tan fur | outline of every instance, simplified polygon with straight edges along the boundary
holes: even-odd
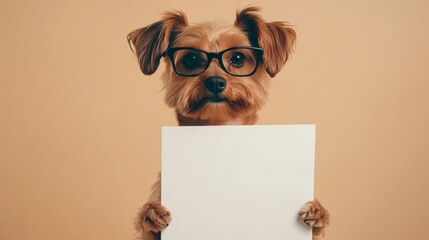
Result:
[[[238,46],[247,46],[260,47],[264,49],[262,61],[253,75],[245,77],[238,77],[228,74],[221,68],[217,59],[213,59],[206,71],[195,77],[183,77],[176,74],[169,59],[165,58],[166,69],[162,76],[166,92],[165,101],[168,106],[175,109],[179,125],[222,125],[255,124],[257,120],[257,113],[265,104],[268,94],[267,90],[270,78],[275,76],[282,68],[292,53],[296,37],[295,31],[285,22],[265,22],[258,13],[259,7],[249,7],[237,12],[235,24],[230,24],[207,22],[189,26],[184,12],[166,12],[161,20],[143,28],[132,31],[128,36],[128,43],[133,47],[138,59],[142,72],[148,75],[153,74],[158,68],[163,52],[172,47],[190,47],[202,49],[211,52],[219,52],[225,49]],[[136,220],[136,229],[141,232],[141,240],[159,239],[161,231],[171,222],[170,212],[161,204],[161,181],[159,177],[153,188],[149,200],[141,209]],[[299,212],[305,223],[313,227],[313,233],[314,237],[323,235],[323,230],[329,223],[329,213],[315,200],[307,203]],[[219,94],[226,101],[219,103],[208,103],[203,101],[210,95],[203,83],[207,79],[214,76],[224,78],[227,87]]]

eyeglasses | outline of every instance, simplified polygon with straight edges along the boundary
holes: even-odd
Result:
[[[161,55],[163,57],[168,56],[172,63],[174,70],[178,75],[186,77],[192,77],[197,76],[207,70],[213,58],[217,59],[222,69],[230,75],[242,77],[253,75],[256,71],[263,54],[263,49],[261,48],[246,46],[240,46],[227,49],[220,52],[208,52],[200,49],[185,47],[170,48]]]

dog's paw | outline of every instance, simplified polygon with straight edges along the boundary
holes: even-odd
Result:
[[[323,235],[324,229],[326,227],[329,225],[329,214],[327,210],[322,206],[318,200],[314,200],[314,201],[307,202],[305,206],[304,207],[300,209],[299,214],[300,216],[307,225],[312,227],[313,229],[313,235],[316,236]]]
[[[163,206],[161,205],[159,201],[152,201],[144,204],[139,213],[136,220],[136,230],[144,232],[154,232],[156,233],[161,231],[166,228],[169,224],[171,220],[170,212]]]

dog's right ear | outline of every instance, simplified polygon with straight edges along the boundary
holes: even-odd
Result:
[[[283,67],[293,51],[296,38],[296,33],[294,29],[285,22],[265,22],[258,13],[260,9],[259,7],[251,6],[237,12],[235,25],[237,26],[247,33],[249,40],[253,47],[254,46],[264,48],[263,63],[267,73],[273,78],[281,69]]]
[[[127,35],[128,42],[130,46],[133,45],[135,53],[139,61],[142,72],[146,75],[152,75],[157,69],[163,52],[167,50],[170,44],[184,28],[188,25],[186,15],[182,12],[176,11],[174,12],[166,12],[161,21],[156,22],[146,27],[135,30]]]

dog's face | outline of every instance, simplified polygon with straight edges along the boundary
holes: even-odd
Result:
[[[180,125],[253,124],[256,120],[256,113],[265,103],[267,96],[267,88],[270,77],[274,77],[284,65],[291,52],[296,36],[294,30],[282,22],[267,23],[257,14],[258,8],[249,7],[237,13],[235,24],[203,23],[189,26],[185,14],[181,12],[167,12],[162,20],[146,27],[131,32],[128,36],[128,40],[133,45],[143,73],[149,75],[155,72],[163,56],[167,67],[163,76],[166,93],[165,99],[168,106],[175,108]]]

